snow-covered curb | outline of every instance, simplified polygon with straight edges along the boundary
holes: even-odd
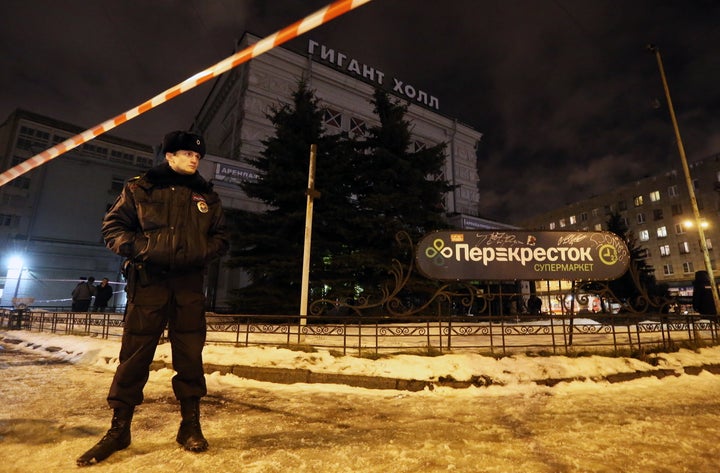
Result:
[[[515,355],[498,358],[469,353],[446,354],[441,356],[395,355],[386,358],[370,359],[347,356],[335,356],[328,351],[304,352],[272,347],[236,347],[208,345],[203,352],[207,373],[218,371],[222,373],[280,382],[330,382],[352,384],[352,380],[365,380],[360,384],[373,384],[378,387],[413,389],[429,385],[445,385],[454,387],[500,385],[531,383],[551,385],[566,381],[625,381],[648,376],[660,377],[687,374],[698,374],[703,369],[720,375],[720,347],[704,348],[697,351],[683,350],[673,353],[660,353],[650,357],[651,363],[632,358],[595,356],[576,357]],[[54,359],[114,371],[120,346],[120,341],[72,335],[62,335],[21,331],[0,332],[0,341],[21,350],[39,352]],[[154,369],[171,367],[170,345],[165,343],[158,346],[153,364]]]

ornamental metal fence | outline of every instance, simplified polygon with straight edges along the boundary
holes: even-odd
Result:
[[[208,330],[207,343],[239,347],[260,346],[325,349],[343,354],[366,356],[396,353],[432,353],[472,352],[498,356],[522,353],[545,355],[591,354],[596,353],[631,354],[646,351],[669,351],[682,347],[696,348],[720,343],[718,318],[688,314],[616,314],[599,316],[577,315],[543,315],[517,314],[506,316],[446,316],[442,317],[392,316],[362,317],[355,316],[235,315],[207,313],[206,317]],[[0,329],[14,329],[96,337],[119,340],[123,329],[123,315],[119,313],[81,313],[25,309],[21,310],[0,309]]]
[[[631,278],[621,289],[629,296],[619,297],[614,286],[607,282],[559,281],[456,281],[450,282],[430,281],[421,289],[409,283],[414,272],[414,258],[405,263],[393,259],[387,283],[374,295],[357,295],[346,300],[318,298],[308,304],[308,314],[272,315],[256,315],[224,313],[219,309],[206,313],[208,332],[207,343],[239,346],[266,346],[311,347],[334,350],[344,354],[364,355],[405,352],[444,353],[456,351],[472,351],[485,354],[504,355],[516,353],[567,354],[610,352],[622,354],[647,351],[669,351],[681,346],[694,347],[720,344],[718,315],[706,316],[693,313],[689,294],[650,291],[642,284],[641,271],[632,263],[626,274]],[[28,303],[0,309],[0,328],[31,330],[119,339],[123,329],[122,307],[113,312],[71,312],[66,308],[34,307],[28,298]],[[414,254],[409,235],[399,232],[397,240],[408,247],[407,255]]]

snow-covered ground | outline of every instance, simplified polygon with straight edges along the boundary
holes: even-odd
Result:
[[[174,441],[180,415],[170,387],[171,369],[152,371],[146,390],[146,402],[138,408],[133,425],[133,444],[92,469],[104,472],[148,471],[339,472],[413,472],[424,471],[495,472],[720,472],[720,376],[703,371],[685,375],[684,367],[720,366],[720,347],[658,355],[652,364],[629,358],[515,356],[498,359],[467,353],[431,357],[400,355],[375,360],[334,356],[324,351],[309,353],[273,348],[240,348],[208,346],[204,352],[207,364],[310,369],[319,372],[380,376],[431,381],[450,376],[459,381],[482,375],[497,381],[493,386],[458,389],[439,387],[418,392],[368,389],[326,384],[274,384],[214,373],[207,374],[210,395],[202,401],[203,429],[212,449],[202,455],[184,452]],[[117,361],[118,341],[11,330],[0,334],[0,472],[63,472],[76,469],[74,459],[98,440],[108,427],[110,414],[104,401]],[[598,380],[613,374],[659,370],[674,371],[677,376],[647,377],[613,384]],[[547,387],[531,381],[546,379],[583,379]],[[155,359],[169,362],[169,345],[160,345]]]

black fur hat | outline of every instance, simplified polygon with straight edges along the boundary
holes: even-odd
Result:
[[[166,134],[163,140],[162,155],[168,152],[173,153],[182,150],[194,151],[200,154],[201,159],[205,154],[205,143],[203,137],[199,135],[183,131],[174,131]]]

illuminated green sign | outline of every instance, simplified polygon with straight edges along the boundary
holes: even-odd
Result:
[[[493,230],[489,231],[437,231],[424,236],[418,244],[415,256],[418,270],[428,278],[443,280],[583,280],[588,281],[617,279],[625,273],[629,265],[629,251],[624,241],[612,232],[568,232],[513,230]]]

